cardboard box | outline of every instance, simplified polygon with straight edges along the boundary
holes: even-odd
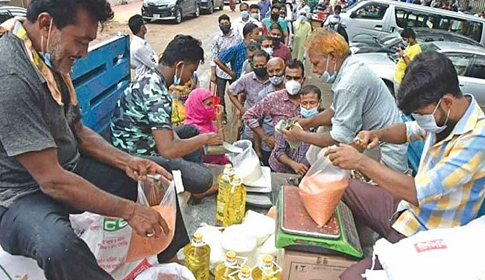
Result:
[[[339,275],[349,267],[358,262],[354,259],[350,259],[340,256],[325,255],[285,250],[283,268],[281,280],[339,280]]]

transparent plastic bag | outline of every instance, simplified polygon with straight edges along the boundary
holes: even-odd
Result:
[[[324,226],[332,216],[334,211],[347,187],[349,180],[349,172],[334,166],[327,157],[324,156],[326,149],[323,149],[319,154],[316,162],[311,167],[299,185],[299,192],[306,210],[319,227]]]
[[[258,180],[263,175],[261,166],[259,158],[253,148],[251,141],[247,140],[241,140],[234,143],[234,146],[241,148],[244,152],[237,154],[230,158],[234,168],[236,169],[236,174],[242,179],[243,183],[247,183],[249,184]]]
[[[167,264],[161,264],[153,267],[146,270],[135,278],[135,280],[192,280],[196,280],[196,279],[190,270],[186,267],[176,263],[171,263]]]
[[[170,182],[166,181],[161,177],[149,177],[144,182],[140,182],[138,194],[138,203],[151,206],[151,207],[159,212],[166,221],[169,228],[169,233],[164,234],[157,238],[152,237],[150,238],[136,234],[135,232],[132,232],[130,244],[127,255],[126,261],[130,262],[138,260],[161,253],[162,251],[166,249],[173,239],[174,235],[177,208],[176,205],[176,193],[174,181]]]

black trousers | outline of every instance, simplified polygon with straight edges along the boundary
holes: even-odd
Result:
[[[86,244],[74,233],[69,220],[69,214],[81,212],[55,200],[44,194],[39,189],[39,192],[17,199],[9,208],[0,207],[0,244],[5,251],[13,255],[20,255],[35,259],[39,267],[43,269],[47,280],[79,280],[94,279],[98,280],[113,279],[110,275],[98,266],[95,258]],[[89,157],[82,157],[74,172],[101,189],[118,196],[135,201],[137,197],[137,182],[128,177],[122,170],[106,165]],[[160,262],[166,261],[173,257],[179,249],[186,245],[189,240],[177,201],[177,213],[174,239],[167,249],[158,256]],[[156,161],[168,170],[168,162]]]

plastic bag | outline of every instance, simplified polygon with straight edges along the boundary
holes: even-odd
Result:
[[[211,250],[210,251],[210,263],[213,268],[220,262],[225,261],[225,254],[221,242],[222,235],[221,228],[216,227],[208,225],[204,223],[195,231],[202,234],[204,243],[209,245]]]
[[[271,235],[275,233],[276,221],[270,217],[258,213],[250,210],[248,210],[242,224],[242,226],[249,232],[251,236],[257,237],[257,246],[261,246]]]
[[[196,280],[196,279],[190,270],[186,267],[176,263],[171,263],[167,264],[163,264],[155,266],[146,270],[142,273],[136,277],[136,280]]]
[[[138,203],[149,205],[156,204],[162,196],[163,198],[159,204],[151,207],[158,211],[165,220],[169,228],[169,234],[163,234],[157,238],[154,237],[150,238],[136,234],[134,231],[132,234],[130,244],[126,259],[127,262],[135,261],[143,258],[161,253],[162,251],[166,249],[173,239],[175,226],[176,214],[176,195],[175,184],[172,182],[169,186],[165,187],[163,182],[158,180],[146,180],[150,182],[143,184],[145,189],[148,189],[148,194],[150,194],[150,203],[142,190],[143,188],[140,183]]]
[[[256,259],[257,239],[252,233],[251,229],[249,229],[243,225],[233,225],[226,228],[222,235],[221,242],[222,246],[225,251],[232,251],[236,252],[237,256],[243,257],[247,259],[247,264],[252,268],[256,263]]]
[[[429,279],[452,280],[458,279],[462,280],[485,279],[485,268],[483,258],[480,254],[485,251],[485,241],[483,237],[485,234],[485,216],[471,222],[467,225],[462,227],[435,229],[421,232],[393,244],[384,239],[379,239],[374,247],[374,254],[378,256],[380,262],[386,273],[389,280],[404,280],[411,279],[422,280]]]
[[[255,182],[263,176],[259,158],[256,153],[252,147],[251,141],[247,140],[241,140],[234,143],[234,146],[244,149],[242,153],[236,154],[232,157],[230,157],[233,166],[236,170],[236,174],[242,179],[243,183],[248,183]]]
[[[349,173],[333,165],[328,158],[323,155],[327,149],[323,149],[319,154],[317,161],[313,164],[299,185],[299,192],[306,210],[319,227],[323,227],[329,220],[333,214],[335,209],[348,185],[349,179]]]
[[[112,275],[120,275],[117,279],[133,279],[137,275],[132,274],[131,267],[140,272],[153,264],[150,257],[162,252],[169,245],[173,238],[175,225],[176,213],[176,206],[175,187],[174,183],[157,185],[157,182],[151,178],[152,182],[148,184],[138,184],[138,203],[149,206],[148,198],[144,195],[146,190],[149,195],[151,203],[159,203],[153,207],[160,211],[169,226],[170,232],[166,235],[159,238],[148,238],[137,235],[124,219],[116,217],[108,217],[90,213],[85,213],[81,215],[71,215],[70,219],[74,229],[78,233],[83,232],[79,235],[85,242],[93,253],[97,261],[99,266]],[[125,278],[125,272],[127,267],[132,278]],[[152,189],[156,187],[160,189]]]

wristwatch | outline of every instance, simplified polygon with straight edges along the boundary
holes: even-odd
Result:
[[[405,53],[401,56],[404,58],[407,58],[407,55]]]

